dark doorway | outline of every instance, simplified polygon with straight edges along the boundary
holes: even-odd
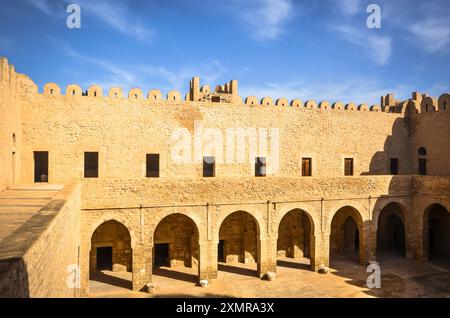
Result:
[[[98,247],[97,250],[97,270],[112,270],[112,247]]]
[[[355,235],[355,240],[354,245],[355,243],[355,248],[358,252],[359,250],[359,243],[360,239],[359,234],[359,230],[356,230]]]
[[[427,175],[427,160],[425,159],[420,159],[418,160],[419,170],[419,175]]]
[[[220,240],[218,246],[218,261],[221,262],[225,262],[225,250],[224,252],[225,246],[225,240]]]
[[[34,152],[34,182],[48,182],[48,152],[39,151],[35,151],[37,152]]]
[[[155,267],[160,267],[165,266],[169,267],[170,266],[169,261],[169,244],[167,243],[164,243],[160,244],[155,244]]]

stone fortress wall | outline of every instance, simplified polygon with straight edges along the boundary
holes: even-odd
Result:
[[[260,278],[276,268],[276,255],[309,256],[312,270],[329,265],[330,251],[354,249],[341,232],[344,222],[351,216],[358,231],[360,263],[376,259],[378,218],[382,214],[395,213],[400,216],[405,232],[405,256],[419,260],[427,259],[424,216],[435,203],[450,211],[449,191],[450,178],[450,95],[444,94],[437,99],[415,92],[408,101],[396,101],[391,93],[382,97],[380,105],[364,105],[295,100],[248,97],[243,100],[238,94],[238,82],[233,80],[212,90],[208,85],[200,87],[200,80],[195,76],[190,83],[190,90],[182,101],[180,92],[170,91],[164,99],[160,91],[151,89],[146,98],[140,89],[132,89],[126,97],[120,88],[111,88],[106,97],[101,87],[92,86],[85,92],[77,85],[69,85],[64,94],[55,83],[45,84],[42,95],[35,84],[24,75],[16,73],[6,59],[0,59],[0,163],[2,168],[0,190],[11,184],[34,182],[33,151],[48,151],[48,183],[81,183],[80,209],[72,212],[80,216],[80,232],[74,234],[73,242],[80,242],[81,294],[87,294],[89,275],[96,267],[96,247],[112,246],[115,266],[133,272],[133,289],[142,289],[150,280],[155,257],[156,244],[168,242],[171,266],[198,266],[200,280],[217,278],[218,242],[225,241],[225,261],[256,262]],[[262,178],[254,178],[255,163],[216,162],[214,178],[202,178],[202,161],[183,163],[174,161],[170,153],[174,146],[173,132],[181,128],[196,141],[195,134],[211,128],[225,133],[229,128],[248,128],[279,129],[279,156],[268,154],[259,149],[250,154],[251,137],[246,140],[245,157],[258,156],[267,157],[268,165],[277,158],[280,169]],[[84,179],[84,152],[99,152],[98,179]],[[145,154],[160,154],[160,178],[146,178]],[[426,148],[427,176],[418,177],[418,148]],[[302,158],[312,158],[312,177],[301,177]],[[224,142],[221,151],[200,151],[200,157],[226,155],[228,143]],[[398,158],[399,176],[389,176],[389,158]],[[344,158],[353,158],[353,176],[344,176]],[[63,295],[58,291],[32,295]],[[289,233],[288,228],[299,228],[301,232]]]

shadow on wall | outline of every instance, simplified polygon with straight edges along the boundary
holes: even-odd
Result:
[[[9,259],[2,259],[0,262],[0,298],[29,298],[30,296],[29,290],[28,275],[27,269],[24,260],[21,258],[11,258]]]

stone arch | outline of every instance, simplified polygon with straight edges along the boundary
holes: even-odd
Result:
[[[153,101],[157,101],[162,100],[163,95],[162,94],[160,90],[150,90],[148,94],[148,100]]]
[[[276,101],[276,106],[284,106],[284,107],[289,105],[289,104],[288,100],[284,98],[281,98]]]
[[[327,101],[323,101],[319,103],[319,108],[322,109],[330,109],[330,103]]]
[[[339,102],[336,102],[332,104],[332,109],[335,110],[343,110],[344,108],[344,107],[343,103]]]
[[[89,273],[90,279],[103,281],[104,276],[111,276],[110,272],[133,272],[131,234],[127,227],[122,223],[115,220],[108,220],[97,226],[90,237],[89,266]],[[132,288],[131,282],[129,282],[129,288]]]
[[[273,104],[273,99],[270,97],[264,97],[263,99],[262,97],[260,104],[264,106],[273,106],[274,102]]]
[[[308,100],[308,102],[307,100],[304,106],[306,107],[304,108],[313,109],[317,108],[317,104],[316,101],[312,100]]]
[[[393,255],[405,256],[407,247],[406,235],[407,231],[406,209],[403,204],[396,201],[391,201],[381,208],[374,219],[376,230],[376,248],[378,257],[385,255]]]
[[[358,106],[358,111],[362,111],[365,112],[369,111],[369,108],[367,104],[362,104]]]
[[[59,96],[61,93],[60,87],[57,84],[53,83],[46,83],[44,86],[44,95],[53,96]]]
[[[128,95],[128,99],[133,100],[131,99],[139,100],[143,99],[143,94],[141,89],[137,88],[134,88],[130,90]]]
[[[206,95],[206,94],[210,94],[211,93],[211,89],[209,85],[205,85],[200,88],[200,92]]]
[[[215,93],[224,93],[225,91],[225,90],[224,86],[220,85],[217,85],[215,88]]]
[[[82,90],[80,86],[75,84],[71,84],[66,87],[66,96],[74,96],[74,97],[78,96],[82,96]]]
[[[421,104],[421,113],[426,112],[432,112],[437,111],[437,109],[438,103],[436,99],[431,97],[432,96],[427,96],[423,98]]]
[[[422,229],[423,251],[424,260],[440,262],[447,266],[450,266],[450,210],[440,203],[433,203],[426,208],[423,214],[422,223]]]
[[[238,210],[226,215],[219,224],[218,231],[219,244],[218,245],[218,260],[224,263],[231,263],[260,264],[261,260],[260,225],[256,217],[250,213],[243,210]],[[227,266],[226,264],[221,267]]]
[[[352,111],[356,111],[357,109],[355,104],[351,102],[349,103],[345,106],[345,110]]]
[[[370,107],[370,111],[373,112],[381,112],[381,106],[379,105],[373,105]]]
[[[330,250],[329,248],[330,261],[337,260],[355,260],[363,264],[365,260],[365,248],[364,244],[365,240],[364,223],[361,213],[361,209],[350,205],[345,205],[336,210],[329,219],[330,237]]]
[[[88,95],[90,97],[102,97],[103,95],[103,91],[101,87],[97,85],[92,85],[92,86],[88,88],[87,96]]]
[[[198,267],[199,261],[199,228],[195,221],[186,214],[178,213],[171,213],[163,217],[157,224],[153,232],[153,253],[152,258],[155,269],[163,266],[172,268],[189,267],[193,268]]]
[[[314,270],[315,258],[315,226],[314,221],[310,213],[305,210],[297,208],[294,208],[280,215],[280,217],[277,221],[277,264],[281,266],[287,265],[285,258],[291,258],[300,262],[303,259],[309,259],[309,267]]]
[[[123,94],[122,91],[122,89],[118,87],[112,87],[109,91],[108,96],[111,98],[122,98]]]
[[[179,92],[177,91],[171,90],[173,91],[170,91],[167,95],[167,101],[173,101],[171,102],[177,101],[181,101],[181,96]]]
[[[130,234],[131,240],[131,248],[134,249],[136,245],[137,241],[137,233],[133,230],[133,226],[132,225],[128,219],[119,215],[113,215],[112,213],[108,213],[96,219],[96,220],[89,228],[88,233],[88,237],[92,236],[94,232],[100,225],[109,221],[115,221],[124,225],[127,229]],[[89,241],[88,249],[92,249]]]
[[[438,102],[438,111],[450,110],[450,94],[443,94],[439,97]]]
[[[293,99],[295,100],[292,100],[290,105],[293,107],[297,108],[301,108],[303,106],[303,102],[302,101],[298,99]]]
[[[255,96],[248,96],[245,100],[245,104],[248,105],[258,105],[258,98]]]

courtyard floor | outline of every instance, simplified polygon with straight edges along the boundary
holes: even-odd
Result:
[[[278,298],[282,297],[291,298],[337,298],[348,297],[352,298],[383,297],[450,297],[450,271],[448,267],[432,263],[419,263],[398,257],[392,257],[388,261],[381,262],[381,289],[370,289],[366,287],[366,281],[368,274],[365,267],[360,266],[357,262],[344,259],[333,259],[329,274],[321,274],[309,271],[309,259],[295,260],[287,258],[278,260],[277,275],[276,280],[271,282],[262,280],[256,277],[256,264],[219,264],[218,278],[212,281],[209,286],[202,288],[196,285],[197,270],[189,268],[172,270],[168,268],[157,268],[153,275],[153,282],[157,286],[154,294],[131,291],[131,273],[126,272],[116,273],[105,271],[92,277],[90,283],[90,297],[203,297]]]

